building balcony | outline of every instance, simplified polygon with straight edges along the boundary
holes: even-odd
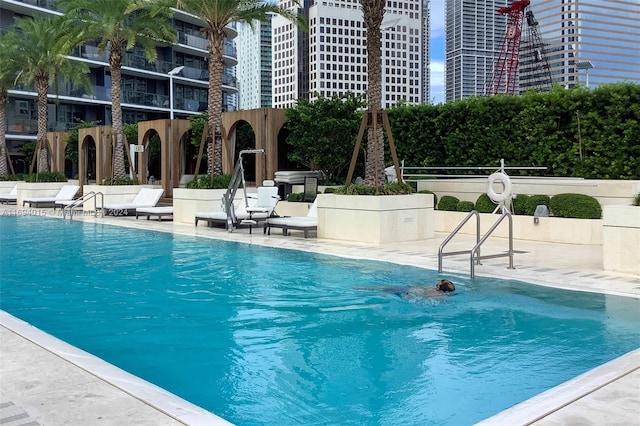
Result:
[[[195,35],[182,32],[178,32],[178,37],[177,42],[192,47],[204,50],[207,50],[208,42],[207,38],[200,37]]]

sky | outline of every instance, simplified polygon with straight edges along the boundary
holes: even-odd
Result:
[[[445,0],[430,0],[430,6],[431,12],[430,16],[431,20],[431,46],[430,79],[430,100],[435,104],[444,102],[445,95],[444,90],[445,43],[444,32],[444,4]]]

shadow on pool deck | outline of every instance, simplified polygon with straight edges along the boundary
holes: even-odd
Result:
[[[211,425],[228,423],[212,414],[48,335],[0,311],[0,424],[17,425],[90,425],[98,423],[112,425]],[[640,424],[640,350],[636,350],[484,421],[483,425],[525,424],[548,425],[578,424],[583,425]],[[514,258],[515,269],[506,269],[507,258],[489,259],[475,269],[477,275],[521,280],[554,287],[597,292],[640,298],[640,276],[610,273],[602,271],[602,246],[584,246],[529,242],[516,240],[513,247],[518,251]],[[133,218],[88,218],[82,220],[236,241],[254,244],[304,250],[350,257],[373,259],[437,269],[437,253],[439,245],[447,235],[438,235],[431,240],[374,247],[279,235],[266,236],[242,230],[230,233],[223,229],[196,227],[165,222],[137,221]],[[462,257],[445,258],[443,275],[469,275],[469,259]],[[483,253],[504,251],[507,243],[504,239],[492,238],[483,247]],[[461,236],[459,244],[467,250],[473,243],[473,237]]]

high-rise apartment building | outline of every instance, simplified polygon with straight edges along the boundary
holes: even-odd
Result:
[[[365,94],[367,89],[367,68],[366,33],[359,0],[308,0],[300,7],[288,0],[281,0],[279,5],[296,10],[307,19],[309,26],[308,34],[301,31],[293,23],[281,17],[274,17],[273,22],[273,106],[283,108],[293,106],[298,99],[317,96],[328,97],[349,92],[357,94]],[[424,4],[427,0],[388,1],[382,28],[382,92],[383,106],[388,107],[402,101],[412,104],[417,104],[428,98],[428,80],[424,79],[426,57],[424,53],[429,39],[424,33],[424,28],[428,26]]]
[[[254,21],[252,25],[242,23],[238,24],[238,35],[237,39],[238,63],[236,69],[239,89],[238,94],[239,101],[238,108],[243,109],[268,108],[272,106],[272,50],[271,46],[272,28],[271,21],[274,16],[270,15],[268,21]]]
[[[553,81],[569,87],[578,84],[594,86],[620,81],[640,82],[640,2],[635,0],[532,0],[530,6],[539,24],[540,33],[545,45]]]
[[[176,10],[172,22],[177,34],[176,44],[158,46],[158,60],[149,63],[140,48],[125,52],[122,73],[122,99],[123,121],[127,123],[166,118],[173,112],[175,118],[182,118],[206,110],[208,89],[207,40],[201,32],[202,23],[192,15]],[[49,94],[48,115],[48,131],[64,131],[78,124],[79,119],[86,122],[97,121],[101,125],[111,125],[111,83],[106,51],[101,53],[95,45],[88,44],[75,49],[70,56],[75,60],[88,64],[92,91],[88,94],[81,88],[74,87],[73,82],[63,82],[56,93],[52,87]],[[21,85],[9,90],[9,102],[6,113],[6,141],[16,172],[26,172],[26,165],[19,148],[27,142],[36,140],[37,128],[36,93],[33,87]],[[0,0],[0,21],[3,31],[11,27],[16,17],[42,15],[61,15],[62,11],[58,9],[54,0]],[[226,110],[234,110],[237,85],[234,70],[237,60],[234,42],[237,32],[233,25],[226,28],[228,37],[224,47],[223,106]],[[178,74],[170,76],[169,72],[183,66]],[[173,99],[170,99],[170,84],[173,84]]]
[[[501,48],[501,43],[506,30],[506,17],[497,13],[498,8],[508,5],[508,0],[489,0],[485,1],[465,0],[445,0],[445,50],[446,54],[445,77],[445,101],[451,101],[466,98],[471,96],[484,94],[488,74],[492,71],[494,62],[498,56]]]

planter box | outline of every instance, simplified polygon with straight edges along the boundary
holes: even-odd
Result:
[[[318,238],[374,244],[379,244],[414,241],[434,238],[434,215],[433,196],[429,194],[420,194],[381,196],[321,194],[318,197]]]
[[[630,206],[618,205],[616,206],[604,206],[603,211],[603,270],[620,272],[640,275],[640,206]]]
[[[279,201],[276,206],[275,211],[278,216],[286,216],[295,217],[306,216],[312,203],[308,202],[295,202]]]
[[[92,184],[83,186],[83,194],[87,194],[91,192],[99,193],[103,193],[104,204],[127,203],[133,200],[142,187],[152,187],[149,185],[96,185]],[[86,201],[83,206],[83,211],[94,211],[96,208],[96,202],[100,205],[101,201],[99,196],[98,196]]]
[[[200,212],[221,211],[222,197],[226,193],[226,189],[198,189],[174,188],[173,193],[173,221],[176,222],[194,224],[195,220],[195,213]],[[236,193],[236,198],[242,197],[242,191],[240,190]],[[201,222],[200,226],[206,226],[206,222]]]
[[[538,224],[534,223],[534,216],[513,215],[513,239],[518,239],[545,242],[573,244],[598,245],[602,244],[603,224],[602,219],[582,219],[547,217],[540,217]],[[451,233],[465,217],[469,213],[436,210],[435,215],[435,232]],[[499,217],[498,214],[480,213],[480,231],[483,236]],[[508,222],[506,218],[493,233],[492,236],[507,238],[509,233]],[[459,232],[465,234],[476,235],[476,219],[471,219]]]
[[[32,198],[55,197],[63,186],[72,183],[70,182],[39,182],[35,183],[19,181],[18,184],[17,198],[16,207],[22,207],[24,199]],[[15,184],[15,182],[11,185]]]

